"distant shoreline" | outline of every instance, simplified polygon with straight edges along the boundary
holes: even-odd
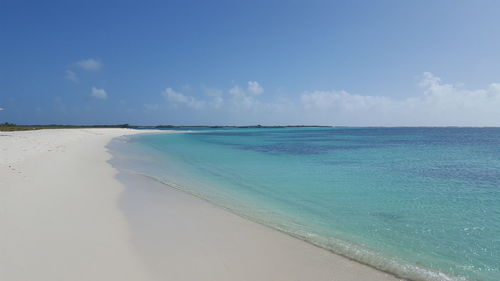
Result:
[[[0,131],[21,131],[30,130],[53,129],[75,129],[112,128],[144,129],[263,129],[286,128],[326,128],[349,129],[363,129],[390,128],[394,129],[401,128],[434,128],[438,129],[455,128],[500,128],[500,127],[486,126],[481,127],[461,126],[350,126],[334,125],[330,126],[324,125],[245,125],[241,126],[231,125],[154,125],[135,125],[123,124],[101,125],[72,125],[46,124],[36,125],[30,124],[22,125],[10,123],[0,123]]]
[[[141,129],[198,129],[205,128],[209,129],[232,128],[333,128],[333,126],[307,125],[296,125],[274,126],[251,125],[249,126],[222,126],[216,125],[212,126],[194,125],[181,126],[173,125],[165,125],[145,126],[124,124],[112,125],[60,125],[56,124],[44,125],[19,125],[11,123],[4,123],[0,125],[0,131],[18,131],[29,130],[52,129],[69,129],[76,128],[74,129],[93,128],[118,128]]]
[[[146,178],[117,170],[110,161],[115,155],[111,153],[108,145],[114,139],[123,140],[125,136],[144,133],[172,133],[176,132],[120,129],[64,129],[4,133],[0,140],[0,147],[5,148],[0,161],[1,212],[0,217],[2,233],[0,260],[0,275],[6,280],[73,280],[77,281],[96,280],[142,280],[146,281],[167,280],[297,280],[398,280],[394,276],[353,261],[261,225],[242,218],[195,197]]]

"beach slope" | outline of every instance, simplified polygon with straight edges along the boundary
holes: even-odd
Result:
[[[19,281],[36,280],[40,281],[69,280],[152,280],[145,267],[132,248],[126,219],[116,206],[122,187],[114,177],[116,172],[107,161],[111,157],[104,146],[114,137],[142,132],[128,129],[54,129],[19,132],[0,132],[0,280]]]
[[[143,177],[115,170],[108,161],[112,157],[105,146],[115,137],[147,132],[127,129],[55,129],[35,131],[0,133],[0,280],[18,281],[35,280],[43,281],[66,280],[145,280],[267,280],[271,281],[328,280],[342,281],[353,280],[398,280],[392,276],[334,254],[274,230],[239,217],[198,198]]]

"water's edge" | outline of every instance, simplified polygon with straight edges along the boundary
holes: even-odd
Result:
[[[248,215],[241,211],[233,209],[202,195],[191,189],[168,182],[153,175],[138,172],[131,169],[120,167],[119,163],[120,159],[117,155],[121,152],[122,156],[126,151],[120,150],[113,144],[116,140],[123,144],[127,142],[131,139],[146,134],[140,134],[134,136],[120,137],[112,140],[107,146],[108,152],[113,156],[108,162],[120,173],[124,173],[139,177],[144,177],[159,183],[166,187],[188,194],[207,202],[216,207],[229,212],[247,220],[251,221],[300,240],[314,246],[328,251],[335,255],[340,256],[354,262],[364,265],[393,276],[402,280],[417,281],[433,281],[442,280],[444,281],[469,280],[461,277],[449,276],[439,272],[432,271],[426,268],[411,264],[411,269],[407,265],[388,258],[379,264],[384,264],[385,268],[369,262],[366,254],[375,256],[380,259],[381,257],[356,245],[351,244],[338,239],[339,248],[337,249],[326,243],[312,239],[303,234],[294,232],[289,229],[262,219]],[[358,251],[363,251],[363,254],[356,254],[351,251],[346,253],[341,250],[342,244],[359,247]],[[127,182],[120,180],[118,175],[115,177],[125,186],[127,186]]]

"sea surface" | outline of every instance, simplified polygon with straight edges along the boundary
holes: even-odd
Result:
[[[151,177],[167,185],[193,194],[240,215],[371,266],[411,280],[473,280],[500,281],[500,128],[287,128],[261,129],[210,129],[174,134],[141,135],[127,139],[119,148],[119,157],[129,170]]]

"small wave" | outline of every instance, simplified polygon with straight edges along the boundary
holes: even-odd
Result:
[[[187,193],[204,200],[244,218],[272,228],[286,234],[332,252],[333,253],[392,275],[399,278],[416,281],[468,281],[467,277],[457,276],[452,276],[441,272],[435,271],[394,258],[384,256],[376,252],[365,247],[330,236],[324,236],[306,231],[301,231],[299,226],[293,227],[294,223],[286,224],[278,220],[274,220],[255,215],[256,213],[251,210],[242,211],[242,208],[236,208],[227,201],[216,200],[211,196],[206,195],[186,187],[152,175],[127,170],[129,172],[152,179],[164,185]]]

